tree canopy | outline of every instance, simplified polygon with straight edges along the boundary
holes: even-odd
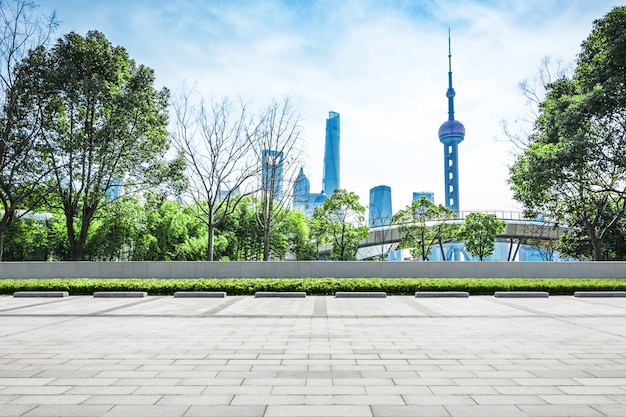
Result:
[[[131,193],[139,189],[160,183],[179,166],[165,164],[164,155],[170,147],[166,128],[168,119],[167,110],[169,94],[167,89],[157,91],[154,87],[154,73],[150,68],[136,64],[122,47],[113,46],[101,32],[91,31],[84,37],[72,32],[59,39],[45,55],[33,54],[30,59],[39,63],[37,94],[31,99],[42,107],[44,122],[42,134],[45,143],[43,157],[51,173],[55,196],[49,199],[50,208],[60,208],[64,212],[71,260],[80,260],[89,235],[89,227],[99,207],[118,196],[120,192]]]
[[[506,227],[506,222],[497,218],[495,214],[490,214],[474,212],[467,215],[458,232],[458,237],[465,242],[465,248],[471,255],[476,256],[482,261],[493,253],[495,248],[495,240],[498,234],[502,233]]]
[[[392,224],[397,225],[399,230],[403,233],[401,248],[409,248],[411,255],[416,258],[427,260],[435,243],[439,245],[444,261],[445,259],[445,253],[443,249],[443,243],[453,239],[455,235],[455,226],[447,222],[456,218],[456,213],[442,205],[437,205],[425,197],[419,199],[414,201],[408,206],[396,213],[392,218]]]
[[[332,243],[331,258],[341,260],[354,260],[360,239],[366,238],[369,232],[369,228],[365,223],[365,207],[359,203],[359,197],[353,192],[349,192],[343,189],[336,189],[332,195],[324,201],[323,206],[315,208],[312,220],[312,227],[313,233],[319,244]]]
[[[606,243],[607,239],[615,230],[626,214],[626,31],[626,7],[616,7],[603,18],[595,21],[592,32],[584,42],[572,77],[565,76],[547,85],[546,98],[539,104],[539,113],[526,147],[510,168],[510,183],[516,200],[521,202],[529,214],[544,213],[567,225],[583,229],[592,249],[591,257],[596,260],[609,259],[611,253]]]

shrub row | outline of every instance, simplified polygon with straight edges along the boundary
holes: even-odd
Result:
[[[0,280],[0,294],[12,294],[17,291],[67,291],[72,295],[91,295],[97,291],[145,291],[151,295],[171,295],[177,291],[224,291],[229,295],[252,295],[258,291],[298,291],[313,295],[331,295],[339,291],[384,291],[391,295],[412,295],[417,291],[466,291],[473,295],[492,295],[497,291],[546,291],[553,295],[572,295],[577,291],[626,291],[626,280],[614,279],[548,279],[440,278],[339,278],[270,279],[264,278],[255,279],[243,278],[221,279],[77,279],[12,279]]]

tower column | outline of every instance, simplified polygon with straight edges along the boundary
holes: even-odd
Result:
[[[452,82],[450,35],[449,32],[449,59],[448,88],[446,94],[448,101],[448,120],[441,125],[438,134],[440,141],[444,146],[444,160],[445,206],[458,214],[460,213],[459,194],[458,152],[458,144],[464,140],[465,134],[465,129],[462,123],[454,119],[454,101],[455,93]]]

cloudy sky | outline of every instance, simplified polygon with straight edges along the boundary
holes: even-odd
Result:
[[[459,145],[460,210],[517,210],[521,208],[511,197],[507,179],[515,148],[506,140],[501,123],[505,120],[513,131],[529,127],[523,121],[528,108],[518,86],[521,81],[535,78],[544,56],[563,66],[575,61],[581,42],[589,35],[594,20],[601,18],[617,4],[617,0],[271,0],[107,0],[39,0],[40,8],[46,12],[55,11],[61,23],[57,36],[73,31],[83,35],[90,30],[101,30],[113,44],[124,47],[135,61],[155,69],[157,87],[167,86],[175,95],[185,85],[195,84],[205,96],[241,98],[257,110],[288,95],[301,114],[307,149],[305,167],[313,192],[321,191],[325,122],[330,110],[341,114],[341,187],[356,192],[367,206],[370,188],[380,185],[391,186],[394,212],[410,203],[413,191],[434,191],[436,203],[443,203],[443,146],[436,135],[439,127],[447,118],[448,27],[452,34],[452,62],[456,117],[466,126],[466,140]]]

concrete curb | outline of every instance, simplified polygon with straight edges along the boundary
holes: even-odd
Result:
[[[222,298],[226,297],[226,292],[222,292],[196,291],[178,291],[173,294],[173,297],[178,298]]]
[[[449,297],[450,298],[469,298],[469,292],[461,291],[445,291],[441,292],[433,291],[426,291],[422,292],[415,292],[415,298],[445,298]]]
[[[94,292],[93,295],[94,298],[138,298],[147,297],[147,292],[135,291],[102,291],[98,292]]]
[[[256,298],[306,298],[306,292],[284,291],[286,292],[271,292],[257,291],[254,296]]]
[[[335,292],[335,298],[386,298],[387,296],[386,292]]]
[[[65,291],[19,291],[13,293],[13,297],[68,297],[69,293]]]
[[[626,297],[626,291],[579,291],[574,293],[574,297]]]
[[[550,293],[542,291],[499,291],[494,293],[495,298],[548,298]]]

